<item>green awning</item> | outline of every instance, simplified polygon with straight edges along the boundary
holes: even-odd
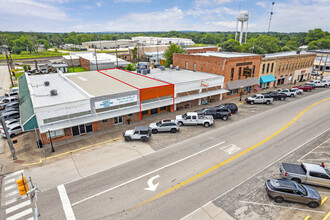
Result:
[[[38,125],[34,111],[32,102],[29,90],[27,81],[26,76],[25,74],[22,74],[18,79],[19,94],[20,110],[20,120],[22,127],[23,131],[26,131],[33,130],[38,127]]]

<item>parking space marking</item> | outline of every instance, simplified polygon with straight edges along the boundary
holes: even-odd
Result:
[[[113,190],[127,184],[135,181],[142,178],[159,171],[163,169],[176,164],[190,158],[195,156],[206,151],[216,147],[226,142],[227,141],[223,141],[221,142],[203,150],[195,153],[186,157],[171,163],[157,169],[150,172],[144,174],[138,177],[132,179],[123,183],[108,189],[81,200],[72,204],[72,206],[74,206],[78,204],[88,200],[96,197],[103,194]]]
[[[232,144],[225,146],[218,149],[224,150],[228,155],[229,153],[229,155],[234,153],[240,150],[241,148],[233,144]]]
[[[65,215],[67,220],[74,220],[76,219],[74,213],[69,199],[65,188],[63,184],[58,186],[57,186],[60,197],[62,204]]]
[[[330,192],[317,191],[322,194],[330,194]]]
[[[255,202],[245,201],[242,200],[240,201],[239,202],[251,204],[265,206],[276,207],[280,208],[293,209],[303,211],[310,212],[323,213],[327,213],[324,211],[320,211],[308,209],[303,209],[299,208],[289,207],[277,205],[262,203]]]
[[[327,140],[323,142],[312,150],[307,153],[301,157],[301,158],[296,161],[301,162],[303,158],[307,156],[307,155],[311,153],[315,150],[321,146],[325,143],[329,141],[329,139],[327,139]]]

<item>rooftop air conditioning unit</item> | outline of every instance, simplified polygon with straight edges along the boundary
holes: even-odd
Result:
[[[44,84],[45,86],[49,86],[50,84],[50,82],[49,81],[45,81]]]
[[[181,69],[179,68],[181,67],[177,66],[174,68],[178,71]]]
[[[50,92],[51,96],[55,96],[58,95],[57,90],[51,90]]]

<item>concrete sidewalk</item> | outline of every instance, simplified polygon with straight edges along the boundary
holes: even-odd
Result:
[[[113,128],[96,132],[94,132],[81,136],[74,137],[70,139],[59,141],[53,143],[55,150],[54,154],[51,151],[50,143],[39,150],[36,144],[36,140],[34,132],[25,133],[16,138],[18,142],[15,146],[18,160],[13,161],[11,153],[8,146],[6,146],[4,154],[0,155],[0,162],[3,166],[2,173],[7,173],[33,166],[42,166],[43,164],[56,163],[61,160],[85,154],[90,156],[85,158],[88,162],[88,158],[94,158],[99,160],[99,156],[101,155],[115,162],[111,165],[116,165],[120,164],[120,160],[123,163],[141,156],[156,151],[147,144],[143,144],[139,142],[131,142],[131,144],[126,144],[122,140],[122,134],[125,130],[132,129],[136,126],[145,125],[164,119],[174,119],[175,115],[182,114],[188,111],[194,111],[206,107],[210,107],[218,105],[222,103],[236,103],[238,106],[243,104],[246,97],[256,93],[243,94],[242,101],[239,101],[240,97],[238,96],[215,102],[206,105],[198,106],[173,112],[166,112],[146,117],[142,121],[134,122],[129,125],[126,124],[118,125]],[[282,85],[277,88],[290,88],[295,85]],[[145,146],[138,149],[139,148],[126,148],[131,145]],[[260,91],[257,93],[265,92],[267,91]],[[118,157],[114,157],[114,155],[119,155]],[[276,90],[273,88],[269,90]],[[109,160],[107,163],[111,163]]]

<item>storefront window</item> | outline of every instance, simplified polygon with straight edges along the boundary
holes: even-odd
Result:
[[[123,122],[122,116],[118,116],[120,117],[115,117],[114,120],[114,124],[116,125],[124,123]]]
[[[228,96],[238,94],[238,89],[232,89],[234,90],[229,90],[229,92],[227,94]]]
[[[242,69],[243,68],[239,67],[239,71],[238,76],[239,80],[241,77],[241,73]]]
[[[267,67],[267,74],[269,71],[270,64],[268,62]]]
[[[61,130],[56,130],[54,131],[46,132],[48,140],[50,138],[49,135],[49,134],[50,132],[51,137],[52,138],[64,136],[64,129],[59,129]]]
[[[234,76],[234,68],[232,68],[231,71],[231,80],[233,80]]]
[[[272,63],[271,68],[271,72],[273,72],[274,64],[275,63]]]
[[[263,64],[262,70],[262,74],[264,74],[265,68],[265,64]]]
[[[149,114],[149,110],[144,110],[146,111],[142,111],[142,115],[146,115]]]
[[[252,73],[252,77],[254,77],[255,71],[255,65],[253,65]]]

